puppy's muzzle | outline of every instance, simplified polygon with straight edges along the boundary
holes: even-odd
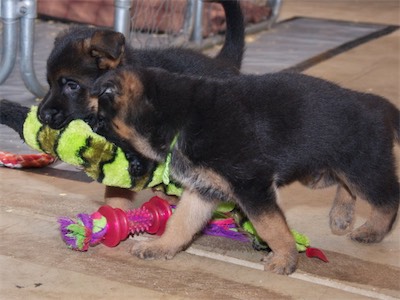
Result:
[[[48,108],[46,109],[41,109],[38,113],[38,118],[43,124],[47,125],[53,129],[60,129],[66,125],[69,122],[68,118],[65,117],[63,113],[56,109],[52,108]]]

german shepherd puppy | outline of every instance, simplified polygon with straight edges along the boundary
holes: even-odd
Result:
[[[133,244],[132,253],[142,259],[171,258],[190,243],[195,234],[200,231],[210,218],[216,203],[229,200],[235,201],[249,217],[261,238],[267,242],[272,251],[264,259],[266,269],[281,274],[290,274],[296,269],[297,255],[295,243],[284,216],[276,201],[276,189],[297,180],[315,188],[337,184],[337,192],[330,214],[330,225],[334,233],[343,234],[351,229],[356,197],[364,198],[372,207],[371,214],[365,224],[350,233],[350,238],[361,243],[379,243],[390,230],[396,218],[399,205],[399,186],[396,174],[393,147],[394,140],[399,141],[399,110],[387,100],[375,95],[361,93],[340,87],[330,82],[301,74],[281,73],[261,75],[243,75],[222,80],[178,75],[158,69],[137,70],[122,68],[99,78],[92,92],[93,105],[97,107],[99,123],[110,136],[117,135],[122,141],[149,159],[161,162],[171,153],[170,174],[186,188],[177,208],[167,225],[166,233],[158,239]]]
[[[242,12],[238,1],[215,1],[221,3],[225,11],[227,24],[226,37],[224,45],[216,57],[212,58],[191,49],[177,47],[145,49],[135,49],[126,44],[123,34],[111,30],[82,27],[73,27],[62,33],[55,40],[54,47],[47,61],[47,77],[50,88],[44,98],[39,105],[38,114],[39,119],[44,123],[55,129],[60,129],[74,119],[86,119],[88,115],[92,113],[92,109],[89,105],[89,91],[92,87],[95,80],[108,71],[123,66],[146,67],[155,67],[162,68],[175,73],[192,74],[202,76],[225,77],[239,74],[244,51],[244,24]]]
[[[94,108],[90,106],[89,92],[97,78],[111,70],[122,66],[149,67],[159,67],[173,72],[203,76],[222,77],[237,75],[240,69],[244,51],[244,23],[239,1],[214,1],[221,3],[225,11],[227,25],[225,42],[221,50],[215,58],[211,58],[193,50],[181,48],[134,49],[125,43],[125,39],[122,34],[110,30],[82,27],[73,27],[59,35],[55,40],[54,47],[47,61],[47,77],[50,88],[44,98],[39,105],[38,118],[44,123],[55,129],[60,129],[74,119],[83,119],[89,123]],[[131,173],[139,175],[147,171],[147,162],[133,153],[131,160]],[[105,198],[132,198],[134,193],[123,189],[107,187]]]

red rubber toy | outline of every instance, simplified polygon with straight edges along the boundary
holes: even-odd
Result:
[[[106,218],[108,226],[107,232],[101,242],[108,247],[114,247],[118,245],[120,241],[126,240],[130,233],[146,232],[150,234],[162,235],[165,229],[168,218],[172,215],[172,211],[167,201],[159,197],[155,196],[141,206],[141,208],[126,212],[118,208],[113,208],[107,205],[101,206],[97,211]],[[141,218],[139,223],[137,219],[140,216]]]
[[[124,211],[118,208],[113,208],[107,205],[101,206],[98,211],[90,215],[86,214],[78,214],[79,221],[74,221],[68,218],[59,218],[62,236],[67,245],[74,250],[83,251],[88,250],[89,246],[101,243],[109,247],[114,247],[127,238],[131,234],[146,232],[151,234],[162,235],[165,230],[167,221],[172,214],[172,210],[168,202],[161,198],[154,196],[149,201],[144,203],[140,208],[128,211]]]

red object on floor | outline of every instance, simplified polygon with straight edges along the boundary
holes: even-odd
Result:
[[[329,262],[328,258],[325,255],[320,249],[316,248],[314,248],[308,247],[306,250],[306,256],[310,258],[317,258],[325,262]]]
[[[13,153],[0,151],[0,166],[3,166],[11,168],[41,168],[46,166],[54,162],[55,158],[50,155],[44,153],[36,154],[15,154]]]

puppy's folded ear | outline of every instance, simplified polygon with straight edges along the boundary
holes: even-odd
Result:
[[[87,46],[89,47],[90,55],[97,58],[98,68],[101,69],[115,69],[121,62],[125,49],[125,38],[122,33],[116,32],[109,30],[96,30],[90,39]]]

